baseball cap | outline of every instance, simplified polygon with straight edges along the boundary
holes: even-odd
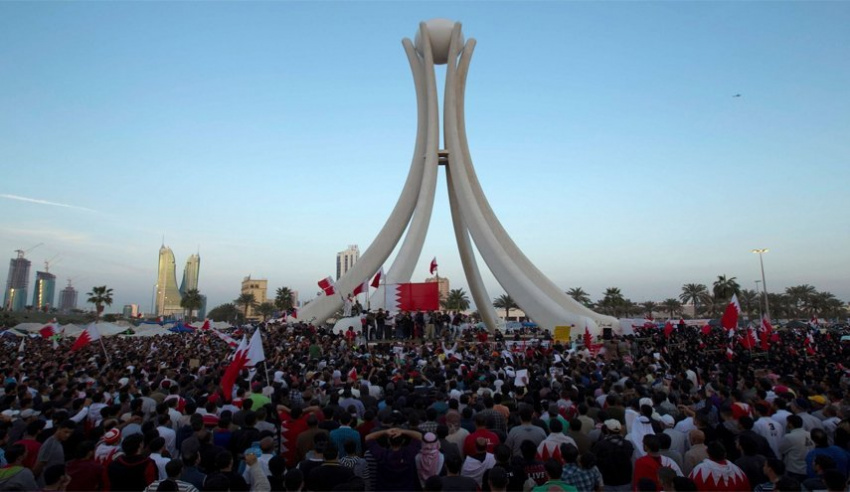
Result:
[[[827,401],[825,397],[821,395],[813,395],[815,396],[810,396],[808,399],[812,402],[821,405],[826,405]]]
[[[604,425],[609,431],[614,432],[619,432],[622,430],[622,426],[618,420],[614,419],[609,419],[605,421],[604,420]]]

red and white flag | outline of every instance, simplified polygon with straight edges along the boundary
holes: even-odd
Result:
[[[430,274],[432,274],[432,275],[437,271],[438,267],[436,257],[434,257],[431,262],[430,265]]]
[[[811,356],[817,354],[817,348],[812,334],[808,333],[805,339],[804,343],[805,349],[807,354]]]
[[[221,382],[221,387],[226,401],[232,400],[232,393],[233,387],[239,374],[246,365],[248,348],[247,340],[244,335],[234,354],[233,359],[226,369]]]
[[[39,330],[39,332],[44,339],[48,339],[53,336],[60,332],[58,322],[54,319]]]
[[[360,284],[354,288],[353,293],[354,297],[364,292],[368,294],[368,290],[369,286],[368,281],[365,281]]]
[[[664,326],[664,334],[665,338],[669,338],[673,332],[674,331],[674,327],[670,320],[667,320],[667,321]]]
[[[769,350],[769,343],[773,329],[771,324],[766,315],[763,315],[761,322],[761,327],[759,335],[761,348],[762,350],[767,351]]]
[[[738,324],[738,320],[741,310],[737,297],[734,293],[729,303],[727,306],[721,320],[722,326],[727,330],[732,330],[736,328]]]
[[[255,367],[260,362],[266,360],[264,351],[261,333],[261,329],[257,328],[252,336],[252,337],[247,349],[246,362],[246,367]]]
[[[79,336],[72,346],[70,351],[75,351],[80,349],[92,342],[96,340],[100,339],[100,334],[95,323],[90,323],[85,329]]]
[[[726,352],[726,356],[729,361],[733,360],[734,356],[734,352],[731,346],[732,345],[728,346],[727,347]]]
[[[748,326],[745,335],[740,339],[741,346],[748,350],[752,350],[756,345],[756,337],[752,326]]]
[[[324,291],[325,295],[330,296],[335,294],[335,288],[333,278],[329,276],[318,282],[318,286]]]
[[[234,339],[228,335],[219,331],[215,329],[211,329],[212,333],[214,334],[228,345],[229,347],[234,348],[238,347],[239,343]]]
[[[589,350],[591,349],[592,341],[592,337],[589,331],[587,324],[586,323],[583,339],[585,347]]]
[[[701,333],[704,335],[708,335],[711,331],[711,327],[708,323],[701,328]]]
[[[389,312],[412,311],[435,311],[440,309],[438,284],[435,282],[428,282],[424,283],[385,284],[385,309]]]
[[[347,375],[348,379],[352,381],[356,381],[358,376],[356,369],[357,368],[352,368],[348,373]]]
[[[203,324],[200,328],[203,332],[210,329],[210,323],[209,319],[205,319],[205,320]]]
[[[378,288],[382,279],[384,275],[384,271],[382,266],[381,269],[380,269],[372,280],[371,285],[374,288]]]

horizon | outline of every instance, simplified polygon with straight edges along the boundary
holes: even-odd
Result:
[[[57,281],[54,303],[70,277],[79,293],[78,308],[86,309],[84,293],[101,284],[114,289],[114,308],[133,303],[149,311],[161,243],[174,251],[178,281],[189,254],[200,253],[199,291],[208,297],[207,310],[237,298],[243,277],[268,279],[270,298],[278,287],[290,287],[303,302],[316,296],[318,280],[334,274],[336,253],[355,243],[364,253],[393,209],[410,162],[416,127],[415,94],[400,39],[414,37],[419,22],[440,16],[463,22],[464,36],[478,41],[469,76],[466,111],[471,153],[484,192],[508,233],[531,261],[563,291],[580,286],[596,301],[607,287],[617,287],[635,303],[678,296],[684,283],[712,284],[720,274],[736,278],[742,289],[753,289],[761,276],[756,248],[765,248],[764,269],[769,293],[806,283],[850,302],[850,228],[848,183],[850,147],[850,66],[850,3],[798,3],[438,3],[10,3],[0,3],[0,58],[12,69],[0,75],[0,161],[6,178],[0,185],[0,259],[44,242],[25,257],[32,262],[27,297],[30,305],[35,274],[48,258]],[[425,280],[433,256],[452,287],[469,291],[459,262],[441,169],[431,224],[413,282]],[[505,293],[477,254],[489,298]]]

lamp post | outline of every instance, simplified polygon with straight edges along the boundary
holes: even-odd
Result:
[[[769,249],[765,248],[760,249],[753,249],[751,252],[759,255],[760,264],[762,280],[762,286],[764,290],[765,312],[768,320],[771,320],[767,290],[764,271],[763,260],[763,254],[769,252]]]
[[[761,326],[762,322],[762,304],[760,301],[758,305],[759,321],[759,326]],[[759,285],[762,281],[760,280],[755,280],[756,290],[757,296],[760,297],[761,295]]]

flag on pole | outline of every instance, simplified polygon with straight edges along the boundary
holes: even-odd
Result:
[[[39,332],[44,339],[49,339],[53,336],[59,333],[59,329],[58,324],[55,319],[54,319],[39,330]]]
[[[756,337],[754,332],[752,326],[748,326],[745,335],[741,338],[740,342],[741,346],[748,350],[752,350],[756,344]]]
[[[727,330],[732,330],[736,328],[738,323],[738,319],[741,311],[740,305],[738,301],[737,297],[734,293],[729,303],[727,306],[721,319],[722,326]]]
[[[432,275],[437,271],[438,267],[436,257],[434,257],[431,262],[430,265],[430,274],[432,274]]]
[[[370,285],[374,288],[378,288],[382,279],[384,275],[384,271],[382,266],[381,268],[377,273],[373,279]]]
[[[244,335],[233,356],[233,359],[226,369],[221,381],[221,387],[226,401],[231,401],[233,386],[239,374],[246,364],[247,360],[247,353],[248,349],[246,337]]]
[[[363,282],[354,288],[353,293],[354,297],[364,292],[368,294],[368,289],[369,287],[368,280]]]
[[[258,327],[253,334],[247,349],[246,364],[247,367],[254,367],[260,362],[265,360],[265,357],[261,333],[261,329]]]
[[[92,342],[96,340],[100,339],[99,331],[95,323],[90,323],[80,335],[71,347],[71,351],[75,351],[80,349]]]
[[[766,315],[763,315],[761,322],[760,339],[761,345],[761,349],[765,351],[769,351],[769,340],[771,339],[771,335],[773,331],[773,328],[768,319]]]
[[[329,276],[318,282],[318,286],[324,291],[325,295],[330,296],[335,294],[335,290],[333,278]]]

